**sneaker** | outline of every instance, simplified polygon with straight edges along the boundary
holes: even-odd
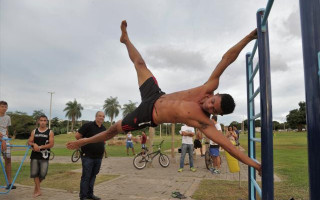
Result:
[[[183,168],[179,168],[178,172],[182,172],[183,170]]]
[[[209,168],[209,170],[212,174],[215,170],[214,168]]]
[[[93,195],[92,194],[91,199],[96,200],[101,200],[101,198],[97,196]]]
[[[217,170],[217,168],[214,172],[214,173],[219,174],[220,174],[220,170]]]
[[[196,168],[192,167],[189,169],[193,172],[197,171],[196,170]]]
[[[11,184],[7,185],[6,189],[8,190],[10,188]],[[14,185],[13,184],[11,189],[16,189],[16,186]]]

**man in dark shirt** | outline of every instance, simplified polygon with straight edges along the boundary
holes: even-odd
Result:
[[[104,141],[101,142],[88,144],[81,147],[82,174],[80,185],[80,192],[79,194],[80,200],[92,199],[95,200],[100,200],[100,198],[94,195],[93,192],[94,184],[96,176],[99,172],[101,165],[103,155],[104,151]],[[77,140],[83,138],[89,138],[107,129],[103,125],[104,120],[105,116],[102,111],[98,111],[95,117],[95,121],[84,124],[79,130],[76,134],[75,137]]]

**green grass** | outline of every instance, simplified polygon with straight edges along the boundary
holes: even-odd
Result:
[[[276,175],[279,176],[282,181],[274,184],[274,188],[275,199],[289,199],[293,197],[296,199],[308,199],[308,177],[307,136],[306,132],[277,132],[274,136],[274,170]],[[248,198],[247,189],[247,183],[242,184],[243,188],[238,191],[238,182],[226,181],[203,180],[198,190],[194,193],[193,198],[198,199],[240,199],[238,198],[246,199]],[[247,149],[247,135],[241,134],[240,141],[241,146]],[[258,160],[261,160],[260,144],[257,144],[257,156]],[[223,194],[222,197],[214,197],[220,193]],[[261,137],[258,133],[256,137]],[[231,192],[230,188],[234,188]],[[218,186],[222,184],[222,187]],[[212,192],[205,192],[210,191]]]
[[[55,136],[55,144],[52,150],[54,152],[55,156],[71,156],[73,152],[72,150],[68,150],[65,146],[65,145],[68,141],[72,141],[76,139],[74,139],[74,134],[63,134]],[[108,146],[107,144],[106,150],[107,148],[108,156],[115,157],[123,157],[127,156],[126,151],[126,147],[125,145],[121,146]],[[162,151],[166,150],[171,149],[171,136],[161,136],[163,137],[156,136],[154,139],[154,144],[159,144],[164,138],[164,143],[162,147]],[[26,145],[27,141],[28,140],[26,140],[15,139],[11,141],[11,144],[20,145]],[[175,139],[175,147],[180,147],[181,145],[181,137],[177,134],[174,139]],[[13,150],[12,153],[13,156],[20,156],[24,155],[24,151],[17,151]],[[141,144],[139,143],[134,143],[134,146],[136,153],[140,152],[141,148]],[[31,150],[30,152],[29,150],[29,156],[30,154]]]
[[[69,191],[79,191],[81,174],[82,173],[72,172],[72,170],[81,168],[81,164],[70,164],[50,163],[49,166],[48,173],[45,180],[41,183],[41,187],[45,187],[52,188],[61,189]],[[30,164],[26,162],[23,165],[19,173],[15,182],[16,183],[24,185],[34,186],[34,180],[30,176]],[[98,184],[112,179],[118,177],[118,175],[112,175],[98,174],[95,184]],[[20,163],[14,162],[12,164],[12,179],[13,179]],[[0,176],[0,182],[2,186],[4,182],[5,184],[4,176]]]

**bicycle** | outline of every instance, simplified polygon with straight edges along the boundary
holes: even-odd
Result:
[[[205,164],[207,169],[210,170],[208,169],[212,168],[213,164],[213,162],[212,158],[210,154],[210,147],[209,142],[205,142],[206,147],[205,158]]]
[[[149,154],[146,148],[146,152],[142,152],[136,155],[133,160],[133,164],[135,168],[140,170],[146,167],[146,165],[148,162],[152,162],[154,158],[158,155],[159,155],[159,164],[163,167],[165,168],[169,166],[170,162],[170,161],[169,157],[161,152],[161,147],[164,141],[163,139],[158,145],[151,145],[153,146],[157,146],[158,148],[158,150],[154,152],[150,153]]]
[[[72,162],[76,162],[80,159],[82,151],[81,153],[81,149],[78,149],[76,150],[72,153],[71,160]],[[104,151],[104,158],[108,158],[108,155],[106,149]]]

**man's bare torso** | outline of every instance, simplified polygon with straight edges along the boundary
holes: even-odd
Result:
[[[156,124],[167,123],[183,123],[194,126],[200,123],[198,119],[204,117],[209,118],[206,114],[201,107],[203,100],[207,98],[211,94],[208,94],[203,86],[191,89],[164,95],[159,98],[155,103],[153,111],[153,119]]]

